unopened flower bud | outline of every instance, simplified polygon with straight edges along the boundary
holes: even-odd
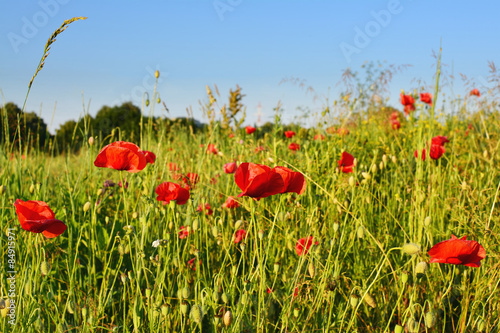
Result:
[[[436,315],[434,311],[430,311],[426,313],[424,318],[425,322],[425,326],[430,329],[431,328],[434,326],[437,320],[437,319]]]
[[[281,265],[279,265],[281,264],[276,262],[274,265],[273,269],[274,273],[278,273]]]
[[[340,226],[338,222],[334,222],[333,225],[333,229],[335,233],[338,231],[339,227]]]
[[[415,273],[417,277],[421,277],[421,276],[425,275],[426,271],[427,271],[427,267],[428,267],[426,262],[422,261],[418,263],[417,264],[415,267]]]
[[[91,206],[91,204],[88,200],[84,205],[83,207],[83,211],[84,213],[90,210]]]
[[[230,297],[227,293],[223,293],[221,297],[222,302],[226,304],[228,304],[230,301]]]
[[[384,164],[387,164],[388,160],[387,154],[386,156],[385,153],[382,157],[382,162],[383,160]]]
[[[489,156],[488,150],[484,150],[483,152],[483,156],[486,160]]]
[[[94,142],[94,138],[91,136],[90,138],[89,136],[88,143],[91,147],[92,145],[93,147]]]
[[[397,163],[397,159],[396,156],[393,155],[391,158],[391,160],[395,165]]]
[[[183,315],[187,315],[189,311],[189,304],[187,302],[183,301],[180,306],[180,309]]]
[[[170,306],[166,305],[168,304],[163,304],[161,307],[161,312],[163,316],[167,316],[169,314],[170,310]]]
[[[35,190],[35,186],[36,185],[32,184],[31,185],[29,188],[30,195],[31,194],[33,194]]]
[[[420,253],[421,251],[420,246],[414,243],[407,243],[402,246],[402,251],[407,254],[410,255],[416,255]]]
[[[424,220],[424,226],[427,227],[430,225],[431,221],[431,217],[429,216],[427,216]]]
[[[132,218],[135,219],[139,218],[138,217],[138,213],[137,212],[133,212],[132,214]]]
[[[214,225],[212,228],[212,233],[213,237],[217,238],[218,236],[219,231],[218,226]]]
[[[299,308],[294,308],[293,313],[294,317],[297,318],[298,318],[299,314],[300,316],[300,312]]]
[[[81,310],[82,312],[82,317],[86,318],[87,317],[87,313],[88,313],[87,307],[83,307]]]
[[[125,284],[126,283],[128,279],[128,275],[126,273],[122,273],[120,276],[120,278],[123,284]]]
[[[403,332],[403,328],[402,326],[397,324],[394,329],[394,333],[401,333]]]
[[[154,76],[155,74],[155,78],[158,79],[160,75],[160,72],[157,70],[156,69]]]
[[[409,276],[407,271],[402,271],[401,280],[403,284],[406,284],[408,280],[408,278]]]
[[[367,305],[373,308],[376,308],[377,306],[375,299],[368,293],[364,296],[363,300]]]
[[[311,278],[314,278],[315,274],[315,266],[313,262],[310,262],[308,266],[308,271]]]
[[[483,332],[486,326],[486,325],[485,321],[481,318],[479,319],[478,319],[476,327],[477,327],[478,332]]]
[[[224,324],[226,327],[230,326],[233,320],[233,316],[231,311],[229,309],[224,315],[223,320]]]
[[[187,287],[185,287],[181,290],[181,294],[182,298],[187,299],[188,299],[190,295],[190,291],[189,287],[185,286]]]
[[[358,304],[359,300],[359,296],[355,294],[352,294],[350,297],[350,303],[352,307],[352,308],[356,308]]]
[[[146,107],[148,107],[150,102],[149,103],[149,99],[147,99],[145,103]]]
[[[352,187],[354,187],[356,185],[356,181],[354,177],[352,176],[351,176],[348,181],[349,185]]]
[[[203,318],[203,311],[201,306],[196,304],[192,306],[190,314],[190,317],[195,323],[200,324]]]
[[[379,167],[380,170],[383,170],[385,166],[384,162],[380,162]]]
[[[364,178],[367,180],[371,179],[371,175],[370,174],[366,172],[362,172],[363,179]]]
[[[378,170],[376,163],[375,165],[374,163],[371,167],[371,171],[372,173],[376,173]]]
[[[264,237],[265,235],[265,234],[264,230],[260,229],[258,232],[258,236],[261,241]]]
[[[363,226],[359,226],[357,230],[357,236],[359,239],[363,239],[365,234],[365,230]]]
[[[46,276],[50,273],[51,268],[50,264],[46,261],[43,261],[40,266],[41,275]]]
[[[199,229],[199,225],[200,223],[198,218],[197,218],[193,220],[192,227],[193,231],[197,231]]]
[[[67,304],[67,312],[71,314],[75,314],[74,313],[76,309],[76,305],[74,301],[72,300],[70,300]]]

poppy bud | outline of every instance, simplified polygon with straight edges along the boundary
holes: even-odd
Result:
[[[424,318],[425,320],[425,326],[430,329],[431,328],[434,326],[437,320],[437,319],[436,315],[434,311],[430,311],[426,313]]]
[[[371,175],[370,174],[366,172],[362,172],[363,179],[364,178],[367,180],[371,179]]]
[[[393,155],[391,158],[392,161],[395,165],[397,163],[397,159],[396,156]]]
[[[403,284],[406,284],[408,280],[408,278],[409,276],[407,271],[402,271],[401,279]]]
[[[419,322],[417,322],[414,318],[410,317],[409,317],[406,323],[406,326],[409,333],[418,333],[419,331]]]
[[[129,280],[133,280],[134,278],[133,271],[129,270],[127,273],[128,278]]]
[[[190,317],[195,323],[200,324],[202,320],[203,316],[203,312],[202,307],[196,304],[191,308]]]
[[[485,321],[481,318],[479,320],[478,318],[477,324],[477,328],[478,332],[483,332],[486,326],[486,325]]]
[[[278,273],[280,268],[280,263],[277,263],[277,261],[274,265],[273,269],[274,273]]]
[[[126,273],[122,273],[120,276],[122,283],[124,284],[126,283],[128,279],[128,275]]]
[[[387,164],[388,160],[387,154],[386,156],[385,153],[382,157],[382,162],[383,160],[384,164]]]
[[[315,266],[313,262],[310,262],[308,266],[308,271],[311,278],[314,278],[315,274]]]
[[[120,256],[123,256],[125,252],[124,246],[121,244],[119,244],[117,248],[117,250]]]
[[[294,308],[293,313],[294,317],[297,318],[298,318],[298,317],[300,314],[300,310],[298,308]]]
[[[149,99],[147,99],[145,103],[146,107],[150,106],[149,105]]]
[[[380,162],[379,167],[380,170],[383,170],[385,166],[384,162]]]
[[[359,296],[355,294],[352,294],[350,297],[350,303],[352,307],[352,308],[356,308],[358,304],[359,300]]]
[[[187,315],[189,310],[189,304],[187,302],[183,301],[180,306],[181,311],[183,315]]]
[[[157,104],[160,104],[161,100],[158,96],[157,100]]]
[[[394,333],[401,333],[403,332],[403,328],[402,326],[397,324],[394,329]]]
[[[43,261],[40,266],[41,275],[46,276],[49,274],[51,268],[50,264],[46,261]]]
[[[241,227],[243,223],[243,221],[241,220],[237,220],[234,226],[234,228],[238,230],[242,228]]]
[[[5,318],[10,311],[10,299],[0,299],[0,313],[3,318]]]
[[[265,234],[264,230],[260,229],[258,232],[258,236],[261,241],[264,237],[265,235]]]
[[[338,222],[334,222],[333,225],[333,229],[335,233],[337,232],[339,228],[339,224]]]
[[[427,216],[424,220],[424,226],[427,227],[430,225],[431,221],[431,217],[429,216]]]
[[[174,224],[171,220],[168,225],[168,227],[170,230],[174,228]]]
[[[133,212],[132,214],[132,218],[135,219],[139,218],[138,217],[138,213],[137,212]]]
[[[102,189],[98,189],[97,192],[97,196],[100,196],[103,192],[103,190]]]
[[[160,72],[157,70],[156,69],[154,76],[155,74],[155,78],[158,79],[160,75]]]
[[[359,239],[363,239],[364,238],[365,230],[363,226],[359,226],[357,230],[357,236]]]
[[[484,150],[483,155],[483,156],[486,160],[489,156],[488,150]]]
[[[354,158],[353,162],[353,166],[356,167],[358,163],[358,162],[357,158]]]
[[[220,296],[219,292],[218,291],[214,291],[212,295],[213,299],[214,302],[217,303],[219,302]]]
[[[367,305],[373,308],[376,308],[377,305],[375,300],[371,295],[367,293],[364,297],[363,300]]]
[[[245,251],[246,247],[246,244],[242,242],[241,244],[240,242],[240,247],[241,251]]]
[[[226,327],[230,326],[233,320],[233,316],[231,311],[229,309],[224,315],[223,320],[224,324]]]
[[[190,291],[189,287],[185,286],[187,287],[185,287],[181,290],[181,294],[182,298],[187,299],[188,299],[190,295]]]
[[[215,238],[219,237],[218,236],[219,230],[217,226],[216,225],[212,227],[212,234],[214,237]]]
[[[421,249],[420,249],[419,245],[418,245],[414,243],[408,243],[403,245],[402,250],[405,253],[409,255],[416,255],[420,253]]]
[[[223,293],[221,297],[222,302],[226,304],[228,304],[230,301],[230,297],[227,293]]]
[[[90,138],[89,136],[88,142],[89,146],[93,146],[94,142],[94,138],[91,136]]]
[[[67,312],[71,314],[75,314],[74,313],[76,309],[76,306],[74,301],[72,300],[70,300],[67,304]]]
[[[423,261],[422,261],[418,263],[417,264],[415,267],[415,273],[418,278],[422,277],[426,273],[427,269],[427,263]]]
[[[35,185],[33,184],[32,183],[29,189],[30,194],[33,194],[35,190]]]
[[[376,163],[375,165],[374,163],[371,167],[371,171],[372,173],[376,173],[378,170]]]
[[[151,293],[153,291],[149,288],[146,288],[145,293],[146,298],[150,298],[151,297]]]
[[[166,304],[163,304],[161,307],[161,312],[163,316],[167,316],[168,315],[170,311],[170,307]]]
[[[356,181],[354,177],[352,176],[351,176],[348,181],[349,185],[352,187],[354,187],[356,185]]]
[[[91,203],[87,201],[84,205],[83,207],[83,211],[84,213],[88,211],[91,207]]]
[[[193,231],[197,231],[199,228],[199,219],[195,218],[197,219],[194,219],[192,226]]]
[[[82,317],[86,318],[87,316],[88,311],[86,307],[83,307],[81,311],[82,311]]]

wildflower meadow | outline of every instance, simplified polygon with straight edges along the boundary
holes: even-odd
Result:
[[[282,123],[282,108],[276,105],[274,121],[266,126],[247,125],[240,87],[231,93],[226,107],[216,87],[207,87],[207,100],[202,102],[206,125],[200,126],[191,119],[168,120],[158,115],[163,101],[152,90],[141,107],[140,132],[114,128],[105,136],[93,126],[86,114],[66,142],[50,137],[38,144],[41,133],[28,131],[23,114],[11,120],[2,106],[2,142],[0,158],[1,244],[2,249],[0,332],[467,332],[498,332],[500,327],[500,262],[499,258],[500,120],[498,106],[500,86],[483,91],[471,86],[457,98],[449,98],[440,91],[441,67],[437,58],[434,86],[402,91],[396,107],[388,106],[377,90],[356,89],[326,102],[320,115],[310,115],[313,125]],[[34,85],[56,37],[81,17],[67,21],[51,37],[29,87]],[[492,76],[500,77],[493,66]]]

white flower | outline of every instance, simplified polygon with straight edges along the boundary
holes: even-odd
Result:
[[[160,245],[160,241],[162,240],[158,239],[154,241],[153,240],[152,247],[156,248]]]

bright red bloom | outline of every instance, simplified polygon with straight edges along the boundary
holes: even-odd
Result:
[[[187,262],[188,267],[189,267],[194,271],[196,271],[196,266],[195,262],[196,258],[193,258]],[[198,263],[198,266],[201,266],[201,258]]]
[[[450,141],[444,136],[436,136],[431,139],[431,148],[429,154],[432,159],[436,160],[440,158],[445,152],[444,144]],[[425,147],[422,151],[422,155],[421,157],[424,162],[425,160],[426,150]],[[414,153],[414,157],[418,158],[418,152],[417,149]]]
[[[178,171],[179,169],[178,165],[176,163],[170,162],[169,161],[168,166],[170,171]]]
[[[317,134],[314,136],[314,140],[318,140],[322,141],[324,140],[324,136],[321,134]]]
[[[156,155],[153,153],[149,151],[143,151],[144,155],[146,159],[146,162],[150,164],[154,164],[154,163],[156,159]]]
[[[207,149],[207,153],[212,153],[216,155],[218,154],[218,151],[214,144],[209,143]]]
[[[197,212],[205,212],[206,215],[212,215],[213,213],[213,211],[208,203],[204,204],[206,205],[204,206],[200,203],[197,209]]]
[[[283,189],[281,193],[285,193],[294,192],[300,195],[305,191],[307,185],[304,176],[299,172],[295,172],[285,167],[280,166],[276,166],[273,170],[281,176],[283,180],[284,184]]]
[[[223,167],[225,173],[228,174],[234,174],[232,173],[236,172],[237,167],[237,163],[235,162],[232,162],[225,164]]]
[[[470,93],[471,96],[475,96],[480,97],[481,94],[480,93],[478,89],[475,88],[471,90]]]
[[[42,201],[24,201],[17,199],[14,204],[17,215],[22,228],[25,230],[36,233],[43,233],[44,236],[48,238],[53,238],[58,236],[64,232],[67,228],[64,222],[55,219],[55,215],[48,205],[48,204]]]
[[[448,137],[442,136],[436,136],[431,139],[431,144],[433,145],[437,145],[444,146],[444,144],[450,142],[447,138]]]
[[[178,184],[170,182],[164,182],[158,186],[155,191],[157,195],[157,201],[162,201],[164,205],[169,203],[171,200],[175,200],[178,205],[184,205],[190,197],[189,191],[187,189],[183,188]]]
[[[194,173],[187,173],[185,177],[182,178],[183,182],[186,184],[189,189],[193,189],[196,184],[198,183],[199,179],[199,178],[198,174]]]
[[[306,255],[313,243],[313,238],[314,237],[310,236],[306,238],[302,238],[298,240],[296,245],[295,248],[296,252],[298,256]],[[320,244],[317,242],[315,242],[315,245]]]
[[[270,294],[275,291],[273,290],[275,289],[272,289],[268,287],[267,289],[267,293]]]
[[[234,133],[231,133],[227,136],[230,138],[234,138],[235,137]]]
[[[410,112],[415,110],[415,104],[414,106],[415,101],[412,95],[404,95],[402,92],[400,95],[401,99],[401,103],[404,107],[404,111],[407,116]]]
[[[238,186],[243,192],[238,195],[238,197],[247,196],[258,199],[263,198],[283,192],[284,186],[283,178],[277,173],[273,171],[268,166],[251,163],[242,163],[235,172],[235,181]]]
[[[420,93],[420,100],[425,103],[429,105],[432,105],[432,94],[428,93]]]
[[[99,153],[94,162],[95,167],[111,168],[111,169],[127,171],[133,173],[139,172],[144,169],[147,163],[147,160],[143,151],[136,145],[130,142],[118,141],[105,146]]]
[[[239,207],[239,203],[237,202],[233,196],[229,196],[226,201],[223,205],[223,208],[229,208],[227,209],[237,208]]]
[[[390,116],[390,120],[399,120],[399,115],[400,113],[396,111],[394,112],[392,112]]]
[[[354,157],[350,154],[344,151],[342,154],[341,158],[338,162],[340,170],[344,173],[351,173],[353,172],[354,162]]]
[[[243,229],[238,229],[240,230],[236,231],[234,239],[234,243],[236,244],[243,240],[247,237],[247,232]]]
[[[251,134],[255,132],[256,130],[256,128],[251,126],[246,126],[245,129],[247,134]]]
[[[191,234],[195,232],[193,230],[189,231],[187,226],[181,226],[179,233],[179,237],[180,239],[184,239],[188,237],[190,233]]]
[[[259,146],[255,148],[255,153],[262,152],[260,151],[265,151],[265,147],[261,146]]]
[[[467,235],[460,239],[453,235],[452,235],[451,239],[440,242],[433,246],[428,252],[431,258],[430,263],[445,263],[457,265],[463,265],[471,267],[480,267],[480,261],[486,257],[486,251],[478,242],[470,240],[466,240]]]
[[[296,143],[290,143],[288,147],[291,150],[295,151],[300,150],[300,145]]]
[[[334,128],[333,126],[328,128],[327,127],[326,132],[329,134],[335,134],[336,132],[335,126]]]
[[[415,105],[413,104],[409,104],[411,105],[407,105],[404,107],[404,111],[406,115],[409,115],[411,112],[416,110]]]
[[[293,131],[285,131],[284,133],[287,138],[291,138],[297,134]]]
[[[391,120],[391,127],[395,130],[396,130],[400,129],[401,125],[400,121],[398,120]]]

